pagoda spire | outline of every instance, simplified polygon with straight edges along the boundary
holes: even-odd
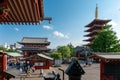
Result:
[[[95,19],[98,19],[98,5],[96,4],[95,16]]]

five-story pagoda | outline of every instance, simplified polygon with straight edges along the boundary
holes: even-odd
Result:
[[[84,27],[90,28],[84,31],[87,32],[89,32],[89,34],[83,36],[88,37],[90,38],[87,39],[82,41],[90,42],[84,46],[90,46],[91,45],[93,40],[98,33],[98,30],[99,32],[102,28],[103,27],[110,21],[112,20],[108,20],[98,19],[98,8],[96,4],[95,17],[95,19]]]

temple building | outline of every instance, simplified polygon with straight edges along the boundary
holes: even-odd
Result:
[[[86,32],[90,32],[86,35],[83,36],[88,37],[90,38],[87,39],[82,41],[90,42],[84,46],[90,46],[91,45],[93,40],[98,33],[102,28],[103,27],[109,22],[112,20],[108,20],[98,19],[98,8],[96,4],[95,16],[95,19],[84,27],[87,27],[88,29],[84,31]]]
[[[51,67],[51,62],[53,59],[47,55],[46,54],[49,49],[46,47],[50,45],[50,41],[49,43],[48,38],[37,38],[29,37],[25,37],[20,41],[22,42],[17,42],[22,45],[24,45],[18,50],[21,50],[22,51],[24,56],[21,60],[23,60],[27,62],[30,61],[28,62],[32,65],[34,65],[35,69],[49,69],[50,65]]]
[[[32,25],[36,24],[40,24],[41,21],[46,20],[50,21],[52,19],[49,17],[45,17],[44,14],[44,6],[43,2],[44,4],[43,0],[0,0],[0,24],[34,24]]]
[[[100,80],[120,80],[120,53],[119,52],[117,53],[113,52],[115,53],[94,53],[92,57],[93,59],[99,61],[100,63]]]
[[[49,43],[48,38],[39,38],[29,37],[25,37],[20,41],[22,42],[17,42],[22,45],[23,45],[19,50],[23,51],[24,55],[25,56],[29,56],[39,53],[43,53],[43,54],[49,50],[49,49],[46,47],[50,45],[50,41]]]

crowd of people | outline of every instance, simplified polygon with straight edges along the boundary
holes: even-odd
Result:
[[[21,71],[21,72],[28,73],[30,71],[34,72],[35,71],[34,66],[35,65],[32,65],[29,61],[25,62],[27,61],[20,61],[14,62],[8,61],[7,64],[7,66],[8,64],[7,69],[15,68]]]

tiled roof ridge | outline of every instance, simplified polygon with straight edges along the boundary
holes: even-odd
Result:
[[[23,37],[24,40],[25,38],[28,39],[49,39],[44,37],[42,37],[44,38],[40,37]]]
[[[92,54],[95,54],[98,55],[96,54],[101,55],[120,55],[120,52],[95,52]]]

